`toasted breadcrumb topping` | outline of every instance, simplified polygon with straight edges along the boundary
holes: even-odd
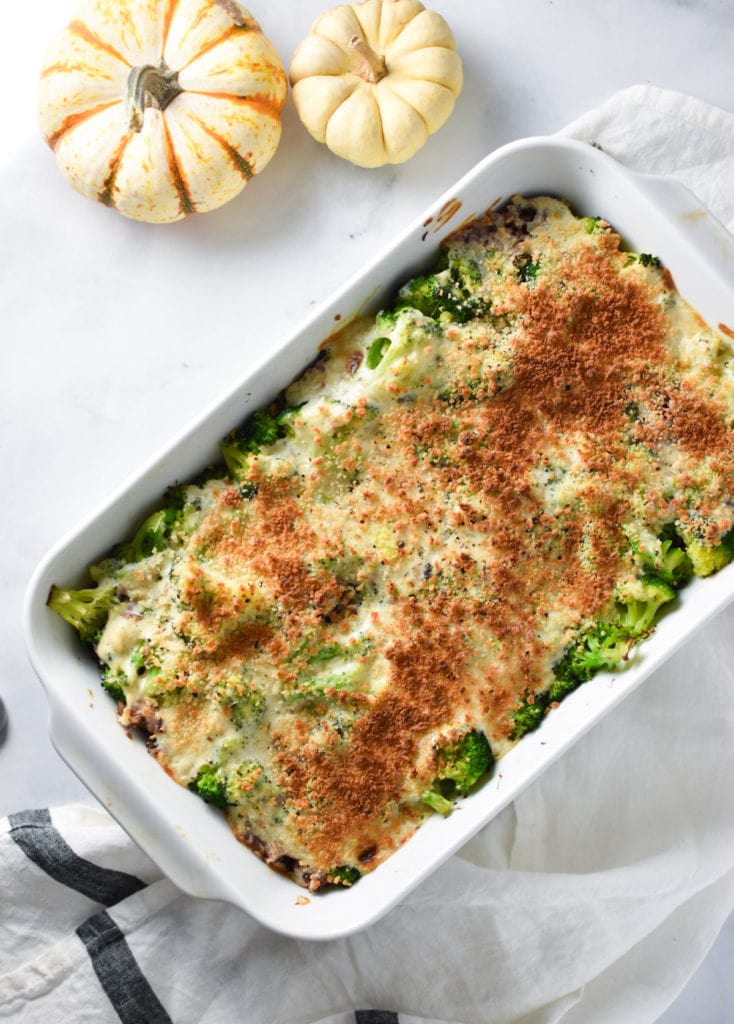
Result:
[[[235,834],[264,859],[315,890],[327,883],[348,884],[383,861],[443,799],[462,793],[446,768],[446,747],[481,731],[498,758],[564,696],[557,688],[575,657],[613,648],[619,661],[652,628],[653,616],[639,618],[652,586],[660,602],[672,600],[671,579],[698,549],[717,553],[732,530],[734,497],[734,364],[728,331],[714,331],[678,296],[670,273],[653,257],[625,252],[614,230],[600,218],[578,218],[558,199],[516,197],[510,204],[462,227],[448,242],[428,299],[348,324],[324,343],[321,358],[287,390],[272,416],[272,437],[258,444],[247,430],[228,442],[239,447],[235,469],[185,488],[179,523],[161,546],[133,564],[111,560],[104,570],[118,594],[96,651],[124,693],[123,723],[153,727],[153,752],[174,778],[224,808]]]

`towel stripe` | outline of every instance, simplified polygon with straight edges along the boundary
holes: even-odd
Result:
[[[84,922],[76,931],[88,953],[95,973],[111,1004],[123,1024],[174,1024],[160,1002],[140,968],[122,932],[107,912],[103,911]]]
[[[355,1013],[355,1024],[399,1024],[398,1014],[393,1012],[377,1010],[357,1010]]]
[[[39,809],[10,814],[9,819],[11,837],[29,859],[56,881],[105,906],[111,906],[146,887],[145,883],[135,876],[121,871],[101,867],[77,855],[53,825],[48,809]]]

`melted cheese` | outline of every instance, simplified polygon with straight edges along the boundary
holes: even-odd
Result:
[[[96,651],[125,692],[124,722],[144,706],[155,719],[155,754],[181,785],[191,784],[205,764],[217,772],[233,831],[267,858],[317,885],[340,865],[374,868],[430,813],[421,799],[436,773],[436,750],[468,729],[482,729],[498,757],[514,743],[516,709],[550,690],[558,663],[590,624],[603,620],[641,573],[640,550],[660,553],[660,530],[669,523],[713,546],[732,528],[734,363],[729,342],[704,324],[653,262],[621,251],[618,237],[605,223],[576,218],[559,200],[518,198],[501,212],[465,228],[448,242],[449,269],[439,273],[460,309],[454,320],[408,308],[388,316],[358,320],[329,340],[318,362],[284,396],[294,409],[288,434],[250,456],[243,482],[220,478],[187,487],[187,525],[165,549],[133,565],[109,568],[119,595]]]

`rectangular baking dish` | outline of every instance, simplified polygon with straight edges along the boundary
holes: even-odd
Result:
[[[567,198],[580,215],[601,215],[620,231],[630,248],[660,255],[682,293],[712,325],[734,325],[734,240],[686,189],[670,181],[629,172],[595,147],[572,141],[538,137],[510,144],[488,156],[316,313],[299,330],[249,371],[233,390],[207,410],[45,557],[33,576],[26,599],[25,629],[28,652],[50,704],[50,734],[59,754],[130,835],[181,889],[198,897],[219,899],[235,904],[272,929],[300,939],[330,939],[350,934],[374,922],[514,799],[542,771],[648,676],[690,635],[734,597],[734,564],[709,580],[696,580],[681,593],[678,607],[665,617],[622,675],[601,674],[570,697],[502,760],[494,777],[446,820],[435,814],[396,854],[352,888],[311,896],[308,903],[296,903],[300,892],[293,882],[273,872],[234,839],[220,814],[171,780],[134,736],[131,740],[115,720],[114,704],[100,689],[97,669],[70,628],[45,606],[51,584],[81,584],[86,566],[133,530],[171,482],[188,480],[216,457],[218,441],[253,410],[267,403],[312,360],[322,339],[356,312],[377,312],[399,284],[431,262],[442,239],[467,219],[515,193],[548,193]]]

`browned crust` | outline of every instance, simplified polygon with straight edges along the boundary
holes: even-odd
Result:
[[[299,815],[302,840],[326,862],[337,863],[344,835],[359,848],[390,841],[375,825],[385,807],[398,802],[424,736],[464,713],[468,684],[466,635],[476,629],[501,643],[506,671],[475,686],[484,716],[512,730],[511,713],[521,692],[541,687],[548,655],[542,641],[541,621],[559,602],[580,620],[602,612],[627,557],[621,529],[626,510],[625,499],[638,482],[624,455],[628,383],[653,406],[659,393],[665,409],[642,440],[663,441],[670,437],[696,457],[716,450],[724,462],[734,454],[732,440],[718,408],[689,389],[674,386],[650,367],[666,363],[664,316],[645,282],[618,273],[618,237],[610,234],[591,247],[562,256],[561,287],[541,280],[532,288],[519,282],[506,300],[521,322],[511,389],[463,409],[463,431],[450,443],[451,418],[436,399],[399,406],[384,416],[385,428],[409,479],[429,474],[437,492],[487,494],[492,517],[472,525],[486,532],[497,558],[480,603],[467,596],[452,598],[429,588],[392,606],[397,622],[393,641],[382,651],[390,663],[389,687],[366,707],[353,725],[348,748],[309,745],[280,752],[281,782]],[[288,495],[287,485],[262,481],[246,538],[223,538],[219,551],[238,552],[269,582],[287,616],[283,634],[297,636],[315,622],[331,581],[319,581],[305,566],[314,542],[295,498]],[[548,437],[578,432],[587,439],[589,483],[583,503],[555,519],[544,512],[528,480]],[[369,508],[369,517],[394,521],[420,519],[428,531],[439,534],[445,512],[414,501],[399,480],[372,467],[370,486],[382,496],[380,508]],[[540,559],[528,540],[528,522],[556,553],[552,559]],[[435,466],[419,462],[414,452],[417,446],[436,451]],[[593,569],[578,560],[583,536],[593,552]],[[478,571],[467,555],[456,571],[470,574]]]
[[[281,875],[288,877],[298,885],[312,892],[318,891],[327,883],[328,877],[326,872],[304,866],[293,857],[283,853],[280,847],[261,838],[248,823],[244,829],[235,830],[236,837],[272,870]]]
[[[428,771],[425,744],[437,734],[490,721],[501,741],[512,740],[512,713],[521,695],[541,691],[563,642],[550,651],[544,644],[544,620],[562,606],[568,635],[607,607],[616,584],[633,563],[621,528],[642,486],[652,522],[686,521],[685,497],[648,494],[649,479],[628,451],[669,444],[710,465],[718,481],[699,509],[706,516],[721,495],[734,493],[734,440],[721,403],[684,378],[666,347],[667,323],[660,304],[665,275],[620,273],[619,237],[607,230],[587,246],[557,253],[559,270],[530,284],[511,274],[492,311],[516,317],[511,385],[503,390],[489,375],[453,409],[433,388],[384,409],[376,439],[363,431],[358,439],[365,447],[365,480],[340,497],[343,513],[361,524],[394,524],[426,545],[425,573],[412,589],[386,583],[389,621],[379,634],[386,688],[373,693],[328,693],[329,699],[358,708],[345,743],[332,734],[313,743],[306,719],[271,729],[279,802],[297,818],[299,847],[318,869],[303,864],[232,815],[234,831],[268,865],[314,891],[329,881],[325,865],[379,863],[427,811],[406,805],[406,785],[414,795]],[[249,481],[257,486],[246,516],[237,517],[243,494],[223,483],[197,541],[215,562],[251,570],[278,606],[278,625],[237,624],[247,592],[201,585],[203,570],[192,563],[182,595],[187,606],[181,623],[196,636],[214,634],[211,648],[194,642],[186,669],[211,683],[228,663],[239,664],[260,652],[276,670],[285,691],[309,661],[302,644],[347,634],[359,589],[324,567],[329,542],[308,523],[302,506],[309,501],[308,475],[267,476],[254,461]],[[531,474],[548,464],[549,437],[582,450],[584,480],[568,506],[547,511]],[[516,255],[535,211],[528,205],[492,214]],[[439,542],[448,527],[470,526],[482,543],[447,554]],[[433,577],[432,557],[462,582],[446,591]],[[471,242],[493,226],[473,221],[461,229]],[[393,449],[392,459],[368,458],[370,442]],[[341,336],[334,352],[348,369],[354,360]],[[489,642],[500,651],[495,661],[471,655]],[[636,419],[627,413],[631,393],[647,412]],[[380,571],[386,561],[377,550],[365,571]],[[367,413],[364,395],[348,413],[354,418]],[[333,447],[348,469],[349,444]],[[448,341],[463,341],[458,328],[447,329]],[[484,541],[490,556],[480,565]]]

